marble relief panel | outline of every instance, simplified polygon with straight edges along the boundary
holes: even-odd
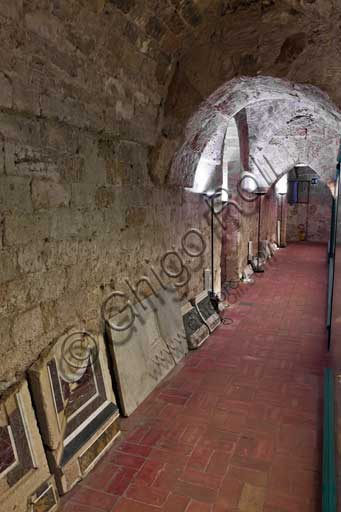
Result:
[[[153,390],[158,384],[188,352],[188,347],[181,314],[181,308],[174,289],[170,288],[161,288],[153,295],[134,305],[134,314],[133,323],[129,317],[130,313],[126,310],[107,320],[108,335],[110,339],[110,346],[123,413],[128,417],[136,408]],[[123,326],[128,326],[124,330]]]

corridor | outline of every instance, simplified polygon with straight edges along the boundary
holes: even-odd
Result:
[[[223,324],[199,350],[191,352],[170,375],[129,418],[121,421],[122,435],[92,473],[64,498],[60,510],[68,512],[309,512],[321,510],[320,486],[322,461],[322,374],[326,363],[326,292],[327,270],[325,244],[291,244],[278,252],[266,267],[266,272],[255,277],[255,284],[239,287],[237,304],[225,310],[224,315],[234,321]]]

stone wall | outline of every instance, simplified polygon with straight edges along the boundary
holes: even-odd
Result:
[[[129,293],[125,278],[134,285],[144,274],[152,276],[148,270],[151,264],[160,270],[160,259],[165,251],[181,247],[181,238],[188,228],[198,227],[208,243],[207,207],[199,195],[154,186],[150,180],[147,167],[147,146],[133,141],[118,142],[102,135],[55,124],[8,115],[0,115],[0,124],[4,136],[3,153],[4,161],[0,183],[2,199],[1,294],[1,332],[0,355],[3,362],[1,380],[7,382],[34,361],[42,349],[65,330],[75,324],[82,324],[97,332],[101,329],[100,316],[101,303],[114,288]],[[194,271],[188,290],[192,295],[202,289],[202,273],[201,269]],[[207,248],[204,262],[209,260]]]
[[[305,233],[305,240],[313,242],[320,242],[327,243],[329,239],[330,233],[332,199],[330,191],[328,187],[323,182],[319,181],[316,185],[310,185],[309,204],[288,204],[287,234],[287,242],[295,242],[300,240],[300,231],[299,226],[302,225]]]
[[[144,273],[151,276],[150,265],[160,270],[160,259],[165,251],[181,247],[181,238],[188,228],[199,228],[208,243],[207,207],[200,196],[153,184],[149,172],[148,157],[155,138],[159,110],[167,83],[170,59],[158,43],[160,28],[149,12],[150,21],[143,28],[136,4],[134,13],[130,13],[130,2],[19,2],[0,2],[1,39],[0,112],[0,355],[1,362],[0,391],[5,388],[35,361],[42,349],[73,325],[82,325],[95,332],[103,331],[100,313],[101,303],[113,289],[123,290],[134,301],[125,279],[134,285]],[[195,268],[186,292],[191,297],[203,288],[202,268],[209,266],[208,247],[200,264],[184,254],[184,258]]]
[[[248,262],[248,241],[253,241],[253,255],[257,255],[258,229],[258,211],[259,199],[257,198],[251,202],[244,201],[240,197],[238,202],[241,208],[240,213],[236,208],[232,207],[227,208],[224,217],[225,222],[224,239],[223,244],[224,252],[222,255],[222,275],[224,281],[235,279],[242,275],[244,269]],[[276,228],[278,216],[278,209],[279,201],[273,186],[263,198],[262,196],[261,217],[261,240],[276,241]]]
[[[253,241],[253,255],[256,256],[258,248],[258,219],[259,197],[255,201],[249,204],[248,210],[245,204],[245,214],[241,215],[240,244],[238,259],[238,272],[241,274],[248,262],[248,241]],[[262,196],[261,217],[260,240],[276,241],[276,228],[278,211],[278,197],[275,192],[274,187],[272,187],[265,196]]]

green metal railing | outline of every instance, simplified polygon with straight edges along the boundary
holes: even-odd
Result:
[[[332,329],[333,291],[334,293],[334,275],[336,243],[337,235],[338,211],[340,180],[340,161],[339,161],[336,168],[335,185],[335,196],[332,200],[332,209],[330,233],[330,237],[328,247],[328,275],[327,298],[327,322],[328,346],[329,351],[331,347]]]
[[[324,374],[324,407],[323,430],[323,457],[322,480],[322,512],[336,512],[336,478],[335,455],[335,435],[334,412],[334,390],[333,373],[331,369],[327,367]]]

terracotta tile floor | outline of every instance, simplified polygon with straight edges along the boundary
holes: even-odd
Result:
[[[238,303],[226,310],[225,314],[234,320],[233,324],[221,326],[202,348],[189,354],[185,360],[137,410],[130,418],[122,421],[123,436],[89,476],[68,495],[62,506],[63,512],[261,512],[303,512],[320,511],[322,395],[322,372],[326,363],[326,247],[322,245],[296,244],[280,251],[268,266],[266,272],[255,279],[255,284],[242,288]]]

